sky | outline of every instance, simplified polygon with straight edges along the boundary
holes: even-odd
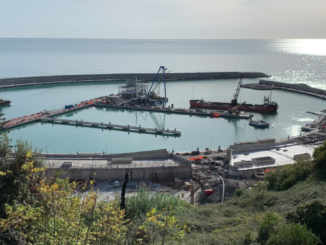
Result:
[[[85,38],[130,39],[279,39],[326,39],[326,0],[0,0],[0,38],[18,37],[23,38]]]

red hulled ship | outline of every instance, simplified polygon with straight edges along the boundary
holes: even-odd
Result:
[[[240,90],[240,89],[242,82],[242,77],[241,77],[235,95],[234,93],[234,97],[231,102],[232,103],[222,102],[210,102],[202,100],[190,100],[190,106],[193,108],[212,109],[225,110],[229,110],[233,108],[235,108],[239,111],[245,111],[261,113],[273,113],[277,112],[278,108],[278,104],[275,102],[271,101],[271,96],[264,96],[264,103],[262,104],[247,104],[246,102],[242,103],[238,103],[237,101]]]

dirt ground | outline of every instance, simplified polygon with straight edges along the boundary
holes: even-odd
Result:
[[[226,152],[219,152],[215,151],[210,154],[202,154],[194,156],[188,155],[185,154],[181,156],[187,159],[194,157],[205,156],[213,160],[209,163],[205,162],[194,162],[192,170],[193,180],[197,182],[198,186],[195,190],[195,204],[200,205],[204,205],[210,203],[217,203],[222,201],[223,184],[220,178],[223,178],[225,184],[224,201],[225,201],[232,197],[237,189],[247,189],[253,185],[257,181],[251,178],[236,178],[229,175],[227,171],[228,169],[228,164],[223,163],[225,162]],[[205,194],[205,189],[213,189],[214,193],[209,195]]]

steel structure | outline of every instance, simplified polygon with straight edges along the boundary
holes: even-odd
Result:
[[[243,75],[241,75],[240,78],[238,85],[238,86],[232,100],[231,99],[231,104],[233,105],[237,105],[237,102],[240,91],[240,87],[241,89]]]
[[[164,84],[164,93],[165,99],[167,98],[166,95],[166,82],[165,71],[169,68],[165,68],[165,66],[160,66],[160,67],[157,73],[149,90],[147,95],[148,95],[149,97],[151,92],[155,92],[156,90],[159,86],[162,80],[163,80]],[[157,83],[155,83],[156,81],[157,79]]]

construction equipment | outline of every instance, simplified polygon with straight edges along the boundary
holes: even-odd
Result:
[[[166,80],[165,71],[169,68],[165,68],[165,66],[160,66],[160,67],[157,73],[149,90],[147,96],[151,98],[155,97],[159,94],[160,88],[160,84],[163,80],[164,84],[164,99],[167,99],[166,94]]]
[[[240,87],[241,89],[243,75],[241,75],[240,78],[238,85],[238,86],[234,95],[233,100],[232,98],[231,103],[232,107],[233,105],[237,105],[239,103],[237,102],[240,91]]]
[[[239,112],[237,108],[243,104],[245,103],[246,102],[239,104],[233,107],[228,108],[228,112],[231,114],[233,113],[237,115],[239,114]]]

